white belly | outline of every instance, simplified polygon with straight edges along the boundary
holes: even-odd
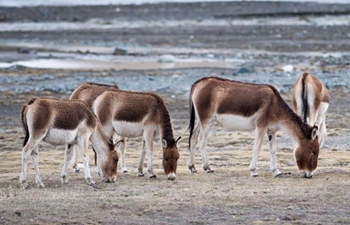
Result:
[[[137,137],[142,136],[143,132],[143,123],[137,123],[122,121],[114,121],[113,123],[113,127],[115,131],[119,136],[128,137]]]
[[[56,129],[52,128],[54,129],[50,129],[44,139],[45,142],[55,145],[59,145],[70,144],[74,143],[76,141],[77,133],[77,129],[73,130]]]
[[[246,131],[250,131],[255,129],[255,125],[256,115],[254,115],[250,117],[245,117],[237,115],[227,114],[218,114],[216,119],[217,121],[224,129],[229,130]]]

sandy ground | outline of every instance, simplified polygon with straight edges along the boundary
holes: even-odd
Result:
[[[0,26],[12,23],[18,27],[32,27],[29,23],[54,22],[82,23],[83,28],[68,30],[64,27],[54,31],[41,28],[35,31],[8,30],[0,32],[1,63],[15,63],[0,70],[0,224],[350,224],[350,201],[349,90],[349,68],[348,39],[350,31],[348,24],[319,25],[312,22],[324,23],[321,17],[336,21],[341,16],[348,16],[349,5],[332,5],[309,3],[243,3],[172,4],[168,5],[75,7],[0,8]],[[126,161],[129,173],[118,173],[117,182],[113,184],[102,183],[96,174],[91,174],[98,183],[98,189],[87,186],[82,173],[76,174],[69,170],[69,184],[62,185],[60,179],[64,147],[42,143],[39,157],[41,176],[46,188],[40,189],[35,186],[35,174],[30,162],[27,179],[31,186],[30,190],[23,190],[19,182],[22,143],[24,136],[19,117],[21,106],[33,96],[48,96],[66,99],[73,89],[83,81],[92,81],[120,85],[123,89],[155,92],[162,96],[171,114],[176,136],[183,136],[176,181],[168,181],[163,174],[160,143],[155,144],[153,167],[158,179],[137,176],[137,164],[141,147],[141,139],[135,138],[128,143]],[[188,157],[188,135],[185,131],[189,121],[188,96],[191,85],[195,80],[205,76],[217,76],[244,81],[273,84],[279,89],[287,103],[291,103],[291,88],[296,79],[305,71],[312,71],[329,87],[332,99],[327,119],[328,139],[320,154],[317,174],[311,179],[304,179],[299,176],[293,157],[292,143],[289,137],[281,131],[278,136],[279,148],[277,155],[279,169],[286,174],[276,179],[269,170],[268,143],[265,139],[258,163],[259,177],[250,178],[248,169],[252,152],[253,136],[251,132],[224,131],[216,125],[210,134],[208,145],[208,158],[214,173],[208,174],[202,171],[200,153],[196,153],[196,166],[199,173],[191,174],[186,165]],[[136,69],[34,69],[17,65],[16,61],[45,59],[84,60],[101,55],[103,62],[124,62],[130,60],[134,63]],[[137,67],[149,59],[156,60],[164,54],[170,54],[178,60],[189,62],[194,58],[200,62],[200,66],[141,69]],[[96,18],[104,24],[115,24],[117,20],[125,21],[136,28],[84,29],[85,23],[96,24]],[[140,27],[140,21],[162,21],[165,26]],[[127,55],[119,56],[113,55],[115,46],[128,51]],[[284,71],[284,65],[293,65],[293,71]],[[285,20],[282,24],[268,24],[273,20]],[[223,66],[215,66],[215,60],[225,62]],[[251,25],[236,25],[243,19]],[[81,51],[82,46],[96,52]],[[181,25],[173,26],[173,21],[180,21]],[[193,23],[201,20],[209,20],[204,23]],[[295,25],[299,20],[306,24]],[[221,19],[232,25],[222,24]],[[203,66],[209,60],[214,63]],[[90,164],[94,172],[92,159]],[[60,50],[63,45],[68,48]]]

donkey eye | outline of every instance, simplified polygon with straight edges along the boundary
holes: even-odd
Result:
[[[313,155],[316,155],[316,150],[312,150]]]

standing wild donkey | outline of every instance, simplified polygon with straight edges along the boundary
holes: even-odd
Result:
[[[308,73],[304,73],[296,82],[293,89],[293,106],[294,110],[302,119],[302,120],[310,125],[315,125],[319,127],[319,141],[320,147],[322,147],[327,137],[326,124],[325,122],[326,118],[326,113],[328,109],[330,100],[330,96],[328,91],[324,84],[316,77]]]
[[[194,158],[198,136],[200,136],[200,147],[202,158],[202,165],[204,170],[208,172],[212,172],[207,161],[206,154],[206,147],[208,134],[214,122],[217,121],[223,128],[233,130],[247,131],[254,130],[255,136],[252,160],[250,166],[250,170],[251,176],[257,176],[256,165],[263,138],[266,133],[268,135],[270,146],[270,168],[275,177],[281,174],[276,165],[276,152],[277,148],[276,133],[279,129],[286,131],[291,137],[295,143],[295,148],[294,152],[297,165],[300,171],[306,178],[311,178],[316,170],[319,151],[319,147],[317,137],[317,127],[312,127],[302,121],[283,100],[279,93],[273,86],[261,84],[252,84],[232,81],[215,77],[208,77],[199,80],[193,84],[191,91],[190,102],[191,111],[189,144],[190,152],[190,157],[188,161],[188,167],[192,172],[196,172],[194,165]],[[196,117],[199,121],[195,124]]]
[[[40,177],[38,165],[39,142],[44,141],[56,145],[67,144],[64,160],[64,165],[62,171],[62,183],[67,183],[67,168],[72,148],[75,144],[80,149],[83,154],[83,158],[85,177],[89,185],[95,185],[95,181],[92,180],[88,163],[88,147],[89,139],[97,154],[97,165],[99,169],[101,178],[106,182],[113,182],[116,180],[118,156],[113,144],[106,135],[102,132],[100,123],[89,107],[84,102],[77,100],[62,100],[47,98],[32,98],[27,104],[23,106],[21,118],[25,132],[25,139],[23,144],[22,159],[22,170],[20,180],[24,188],[30,187],[26,181],[27,163],[28,157],[32,156],[33,161],[36,174],[36,182],[39,187],[44,187]]]
[[[77,87],[73,92],[70,97],[70,99],[78,99],[83,101],[88,104],[88,105],[92,110],[92,106],[97,97],[106,91],[116,91],[120,90],[118,86],[116,85],[110,85],[94,83],[85,82]],[[121,142],[120,149],[121,152],[120,157],[120,167],[123,173],[127,172],[127,169],[125,163],[125,157],[126,139],[125,137],[121,137],[120,144]],[[72,165],[75,171],[79,171],[79,170],[77,166],[77,155],[74,149],[73,150],[73,154]],[[113,135],[110,138],[115,142],[117,138],[117,136]]]
[[[179,156],[177,144],[180,139],[175,140],[173,134],[172,122],[168,111],[163,101],[158,95],[151,93],[145,93],[117,90],[104,92],[93,102],[93,110],[101,122],[104,132],[110,137],[114,134],[124,137],[143,137],[143,147],[138,167],[139,176],[144,176],[143,171],[143,167],[146,151],[148,158],[148,170],[150,178],[155,178],[152,168],[153,139],[158,136],[162,137],[163,153],[163,165],[165,174],[169,180],[174,180],[176,176],[177,161]]]

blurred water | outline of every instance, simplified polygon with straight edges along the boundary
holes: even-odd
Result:
[[[59,6],[70,5],[68,6],[77,5],[107,5],[111,4],[116,5],[121,4],[119,5],[134,4],[144,4],[149,3],[153,4],[157,3],[174,2],[181,2],[185,3],[190,2],[211,2],[216,0],[97,0],[99,1],[93,0],[0,0],[0,6],[14,7],[29,6],[47,5],[52,6]],[[308,2],[331,3],[337,3],[346,4],[350,3],[350,0],[281,0],[278,2]],[[241,1],[243,0],[217,0],[217,1],[234,2]],[[268,1],[277,1],[275,0],[252,0],[255,1],[265,2]]]

